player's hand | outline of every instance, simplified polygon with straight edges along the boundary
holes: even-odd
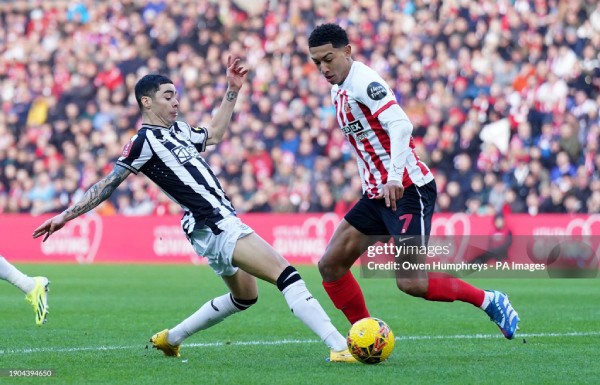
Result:
[[[33,238],[37,238],[45,234],[43,241],[44,243],[50,235],[59,230],[67,223],[64,213],[58,215],[45,221],[44,223],[34,230],[33,234]]]
[[[385,200],[386,207],[391,207],[392,211],[396,211],[397,207],[395,202],[403,197],[404,189],[402,183],[398,181],[393,180],[383,185],[381,194],[377,198],[379,199],[384,198]]]
[[[229,87],[232,91],[239,91],[243,84],[247,74],[249,70],[243,68],[245,67],[240,66],[240,58],[238,57],[233,58],[230,56],[228,56],[227,65],[227,79]]]

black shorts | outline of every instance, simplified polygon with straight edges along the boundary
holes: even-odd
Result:
[[[413,184],[404,190],[403,197],[396,202],[397,206],[396,212],[385,206],[385,199],[369,199],[365,194],[344,217],[347,222],[365,235],[376,236],[389,235],[394,236],[411,235],[428,237],[431,230],[431,223],[436,201],[437,193],[435,181],[433,180],[420,188]]]

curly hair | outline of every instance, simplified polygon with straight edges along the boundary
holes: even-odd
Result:
[[[345,46],[349,44],[349,40],[346,32],[343,28],[336,24],[328,23],[317,26],[312,32],[309,37],[308,41],[309,47],[315,47],[325,45],[330,43],[335,48],[340,48]]]

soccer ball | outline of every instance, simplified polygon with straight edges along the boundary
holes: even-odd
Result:
[[[360,320],[353,324],[347,335],[347,344],[350,352],[357,360],[366,364],[376,364],[386,360],[391,354],[394,348],[394,335],[392,331],[386,323],[378,318],[368,317]]]

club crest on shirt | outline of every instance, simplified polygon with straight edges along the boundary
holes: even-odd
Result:
[[[346,114],[352,113],[351,112],[351,108],[347,100],[344,104],[344,110]]]
[[[374,100],[380,100],[384,98],[387,94],[387,91],[385,87],[381,84],[377,82],[372,82],[368,85],[367,89],[367,93],[370,98]]]

